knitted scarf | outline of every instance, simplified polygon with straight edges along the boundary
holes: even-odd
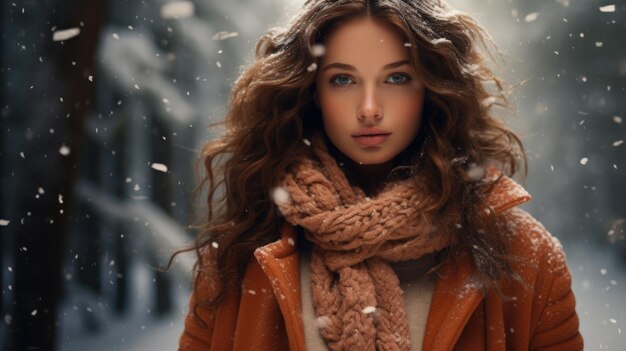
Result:
[[[313,243],[311,262],[311,285],[313,302],[321,335],[331,350],[410,350],[408,321],[399,280],[390,263],[415,259],[446,247],[453,243],[452,237],[444,230],[438,230],[420,208],[428,202],[428,191],[419,186],[422,182],[410,179],[387,183],[377,195],[369,199],[359,187],[350,185],[344,173],[335,160],[328,152],[321,134],[315,134],[310,143],[314,156],[300,158],[281,184],[290,196],[276,203],[287,221],[305,228],[305,237]]]

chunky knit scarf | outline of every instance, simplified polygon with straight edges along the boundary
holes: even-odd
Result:
[[[420,186],[421,182],[410,179],[387,183],[379,194],[369,199],[359,187],[350,185],[344,173],[335,160],[328,152],[322,135],[316,134],[310,142],[314,157],[301,158],[282,181],[282,187],[289,195],[276,203],[287,221],[305,228],[305,237],[314,243],[311,259],[311,284],[313,303],[322,336],[331,350],[410,350],[408,321],[399,280],[390,263],[418,258],[452,244],[453,239],[445,230],[437,229],[420,209],[428,201],[428,192]]]

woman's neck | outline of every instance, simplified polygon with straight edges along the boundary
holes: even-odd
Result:
[[[329,150],[340,166],[343,170],[350,184],[356,185],[364,191],[366,195],[371,197],[377,194],[383,188],[389,174],[394,167],[394,159],[382,164],[364,165],[356,162],[346,156],[332,145],[329,145]]]
[[[390,172],[393,167],[393,160],[383,164],[365,165],[359,164],[347,158],[347,159],[343,167],[344,167],[346,175],[351,184],[354,184],[361,188],[368,196],[374,196],[382,189]]]

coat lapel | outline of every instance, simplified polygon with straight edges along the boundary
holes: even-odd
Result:
[[[422,350],[444,351],[451,350],[474,311],[485,296],[476,284],[471,280],[472,264],[469,254],[462,257],[446,261],[439,270],[439,277],[436,282],[428,315]]]
[[[283,317],[291,351],[305,351],[304,330],[301,314],[301,297],[299,259],[300,257],[298,252],[295,248],[297,244],[297,238],[294,227],[285,221],[281,226],[280,240],[256,249],[254,254],[262,269],[269,279]]]
[[[439,271],[439,277],[436,281],[427,321],[422,350],[445,351],[449,351],[453,349],[468,321],[484,297],[484,294],[477,283],[473,280],[474,265],[469,254],[465,254],[460,257],[448,260],[443,264]],[[491,193],[487,194],[486,204],[496,213],[501,213],[520,204],[530,201],[531,197],[523,187],[507,176],[503,176],[496,184]],[[494,177],[499,174],[494,168],[488,170],[487,176]]]

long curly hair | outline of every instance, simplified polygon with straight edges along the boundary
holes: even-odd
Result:
[[[509,261],[506,236],[502,234],[502,223],[496,215],[485,216],[480,191],[496,183],[476,176],[476,171],[492,164],[511,177],[524,167],[524,179],[527,172],[525,151],[519,138],[491,111],[495,105],[514,114],[505,83],[487,66],[482,47],[493,60],[488,43],[497,47],[486,31],[469,15],[455,10],[441,0],[412,1],[408,0],[308,0],[287,25],[269,29],[256,44],[254,59],[235,82],[224,121],[212,126],[224,128],[220,136],[204,145],[199,160],[206,172],[196,190],[196,195],[205,189],[207,211],[201,216],[194,248],[198,256],[194,288],[202,274],[209,274],[220,284],[209,301],[199,301],[203,306],[216,307],[229,287],[237,288],[255,249],[278,239],[282,217],[272,199],[271,192],[296,158],[309,151],[303,140],[321,128],[321,111],[314,104],[316,70],[311,69],[319,60],[315,45],[322,45],[332,29],[351,19],[367,17],[391,24],[404,39],[412,62],[426,88],[422,127],[415,142],[401,155],[404,161],[398,169],[410,169],[409,176],[418,172],[424,175],[439,200],[427,210],[434,216],[445,219],[451,210],[463,213],[462,229],[458,230],[458,244],[448,252],[448,256],[464,251],[470,254],[482,280],[491,285],[504,275],[514,276]]]

